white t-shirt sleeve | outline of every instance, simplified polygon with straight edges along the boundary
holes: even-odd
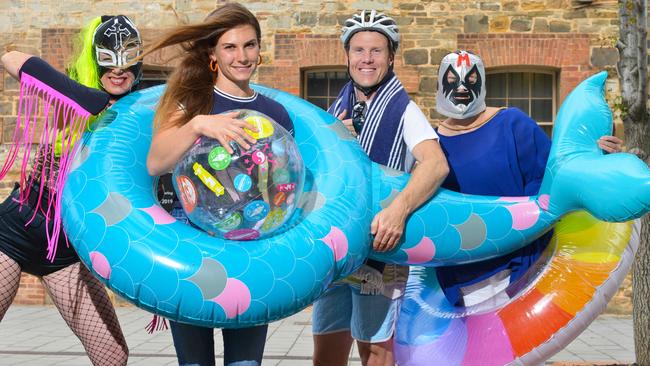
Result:
[[[438,139],[438,135],[430,124],[426,117],[413,101],[410,101],[404,113],[403,128],[403,139],[407,147],[407,150],[404,163],[405,170],[410,172],[415,162],[415,158],[412,154],[412,150],[421,142],[427,140],[434,140]]]
[[[426,117],[416,104],[412,101],[410,101],[404,113],[403,134],[404,141],[409,151],[413,150],[415,146],[421,142],[427,140],[433,140],[438,139],[438,135],[430,124]]]

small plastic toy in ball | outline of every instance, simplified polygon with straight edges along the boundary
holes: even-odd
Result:
[[[177,194],[190,221],[210,234],[234,240],[252,240],[269,236],[283,226],[295,211],[303,188],[304,178],[304,165],[296,144],[290,133],[268,116],[256,111],[248,110],[237,110],[240,114],[239,118],[256,127],[257,131],[245,130],[258,141],[247,150],[235,143],[231,143],[234,153],[230,154],[217,140],[205,137],[198,139],[193,147],[180,159],[173,172],[173,184]]]

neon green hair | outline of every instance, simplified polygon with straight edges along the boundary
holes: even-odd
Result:
[[[83,85],[101,90],[101,82],[97,63],[95,58],[94,39],[94,32],[101,23],[101,17],[96,17],[86,24],[79,34],[75,45],[76,51],[76,56],[70,64],[68,68],[68,73],[69,77]]]
[[[81,84],[91,88],[102,89],[98,66],[95,58],[94,39],[94,32],[102,22],[100,17],[96,17],[84,26],[78,35],[75,44],[75,52],[76,56],[68,66],[68,76]],[[58,131],[55,145],[55,155],[59,157],[63,149],[63,131]],[[90,126],[97,118],[91,115],[86,126]],[[77,140],[79,136],[72,136],[73,142]],[[65,135],[69,132],[65,130]]]

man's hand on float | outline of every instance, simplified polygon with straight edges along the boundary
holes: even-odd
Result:
[[[390,251],[395,248],[399,242],[403,234],[406,219],[408,215],[408,210],[399,200],[395,200],[386,208],[380,211],[374,218],[371,224],[371,232],[375,237],[373,243],[373,250],[380,252]]]
[[[597,142],[600,148],[608,153],[617,153],[623,151],[623,141],[617,137],[611,135],[607,135],[601,137]]]
[[[358,136],[354,129],[351,118],[347,119],[343,119],[345,118],[347,114],[347,110],[343,110],[337,117],[340,121],[341,120],[346,127],[352,135],[354,137]]]

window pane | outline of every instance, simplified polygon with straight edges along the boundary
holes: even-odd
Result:
[[[142,72],[143,73],[142,78],[138,87],[140,89],[142,89],[162,84],[166,83],[169,75],[171,71],[153,69],[148,69],[146,65],[145,65]]]
[[[307,96],[326,96],[328,95],[326,72],[313,72],[307,74]]]
[[[534,97],[540,97],[551,98],[553,94],[552,75],[548,74],[533,74],[532,95]]]
[[[492,107],[505,107],[506,105],[506,101],[505,99],[491,98],[486,98],[486,105]]]
[[[542,128],[550,134],[554,117],[553,110],[555,106],[554,95],[554,89],[555,75],[552,73],[545,73],[525,72],[500,73],[495,73],[487,75],[487,88],[486,105],[493,107],[499,107],[504,106],[515,107],[530,115],[536,122],[549,124]]]
[[[486,87],[487,93],[487,97],[492,98],[506,98],[506,80],[507,74],[503,73],[499,73],[497,74],[491,74],[487,75]]]
[[[167,82],[167,80],[155,79],[143,79],[139,82],[138,89],[143,89],[158,85],[163,84]]]
[[[527,114],[530,114],[529,107],[529,100],[527,99],[510,99],[509,102],[509,106],[518,108]]]
[[[509,84],[509,97],[514,98],[529,97],[529,88],[530,80],[529,73],[510,73]]]
[[[532,100],[532,108],[531,117],[537,122],[551,122],[553,119],[553,115],[552,102],[549,98],[548,100],[544,99],[545,100]]]
[[[332,72],[331,74],[332,78],[330,80],[330,95],[334,94],[335,98],[336,97],[338,93],[348,81],[349,80],[346,73],[342,72]]]
[[[327,106],[326,110],[335,102],[336,98],[337,97],[330,97],[327,102]]]
[[[340,92],[344,85],[348,82],[347,78],[343,79],[330,79],[330,95],[334,94],[338,95],[338,92]]]
[[[303,74],[306,79],[306,87],[304,91],[303,97],[314,104],[326,110],[334,101],[340,91],[348,80],[347,72],[339,69],[333,70],[321,70],[307,71]]]
[[[327,110],[328,106],[328,98],[323,98],[311,97],[307,99],[310,102],[323,109]]]

